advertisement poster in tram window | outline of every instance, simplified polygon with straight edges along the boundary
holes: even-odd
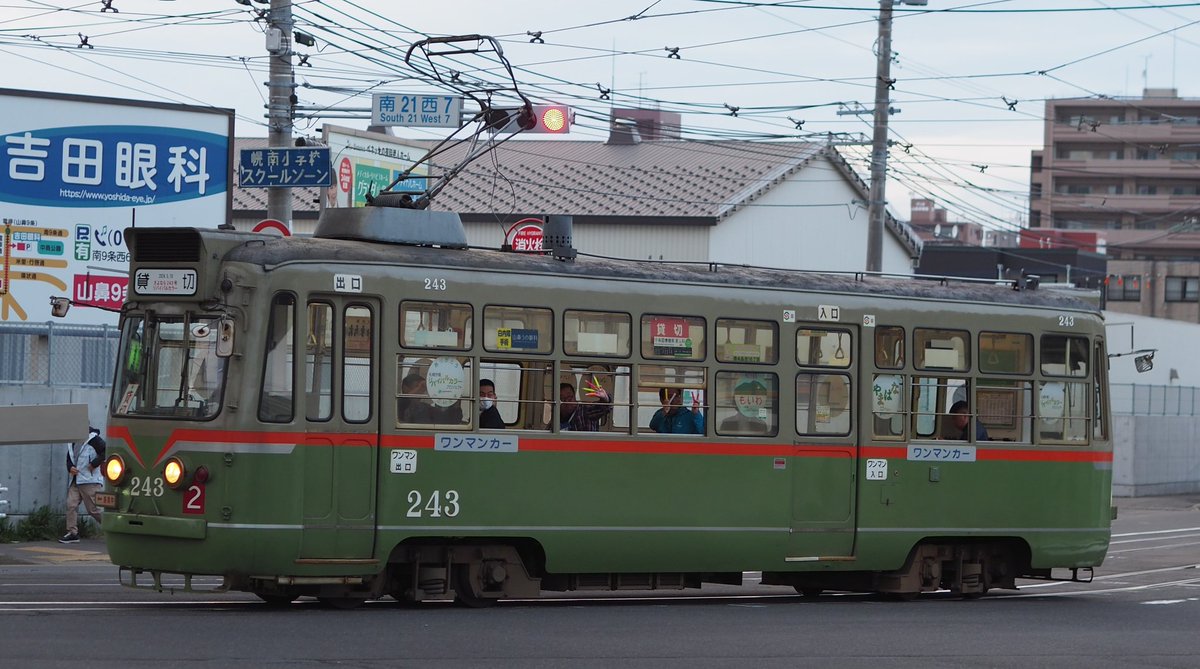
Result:
[[[424,156],[425,150],[408,144],[403,140],[383,134],[325,125],[323,129],[323,138],[330,149],[334,182],[321,200],[321,207],[365,207],[367,194],[377,195],[404,171],[413,167],[414,162]],[[393,191],[417,194],[425,191],[429,167],[422,165],[413,170],[412,175],[397,184]]]
[[[50,320],[50,297],[69,297],[75,304],[63,321],[75,324],[116,324],[118,314],[93,306],[119,309],[128,292],[129,252],[123,233],[136,220],[138,226],[216,227],[230,221],[233,110],[0,89],[0,258],[0,323],[43,322]]]

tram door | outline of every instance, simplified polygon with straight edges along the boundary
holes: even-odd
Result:
[[[792,521],[788,560],[799,561],[852,556],[854,543],[857,451],[858,435],[853,413],[857,408],[853,406],[860,362],[857,358],[858,327],[831,323],[801,324],[796,329],[796,353],[799,369],[794,381],[797,456],[791,462],[793,488]]]
[[[311,297],[307,306],[307,337],[304,354],[306,444],[303,448],[303,526],[300,557],[317,559],[371,559],[374,550],[377,449],[379,426],[378,408],[379,302],[371,298]]]

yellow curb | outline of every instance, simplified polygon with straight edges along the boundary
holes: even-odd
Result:
[[[40,554],[53,562],[80,561],[104,561],[108,560],[108,555],[100,552],[64,548],[42,547],[39,546],[35,547],[25,547],[19,548],[16,550],[32,553]]]

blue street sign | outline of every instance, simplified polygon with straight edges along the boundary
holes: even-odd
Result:
[[[241,149],[238,172],[240,187],[326,187],[332,185],[330,148],[314,147],[297,148],[271,148]]]

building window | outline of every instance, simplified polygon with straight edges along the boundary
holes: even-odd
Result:
[[[1112,301],[1133,301],[1140,302],[1141,298],[1140,281],[1140,275],[1123,275],[1121,276],[1112,276],[1106,277],[1107,291],[1107,300]]]
[[[1169,276],[1166,279],[1165,290],[1165,302],[1195,302],[1200,292],[1200,277],[1191,277]]]

